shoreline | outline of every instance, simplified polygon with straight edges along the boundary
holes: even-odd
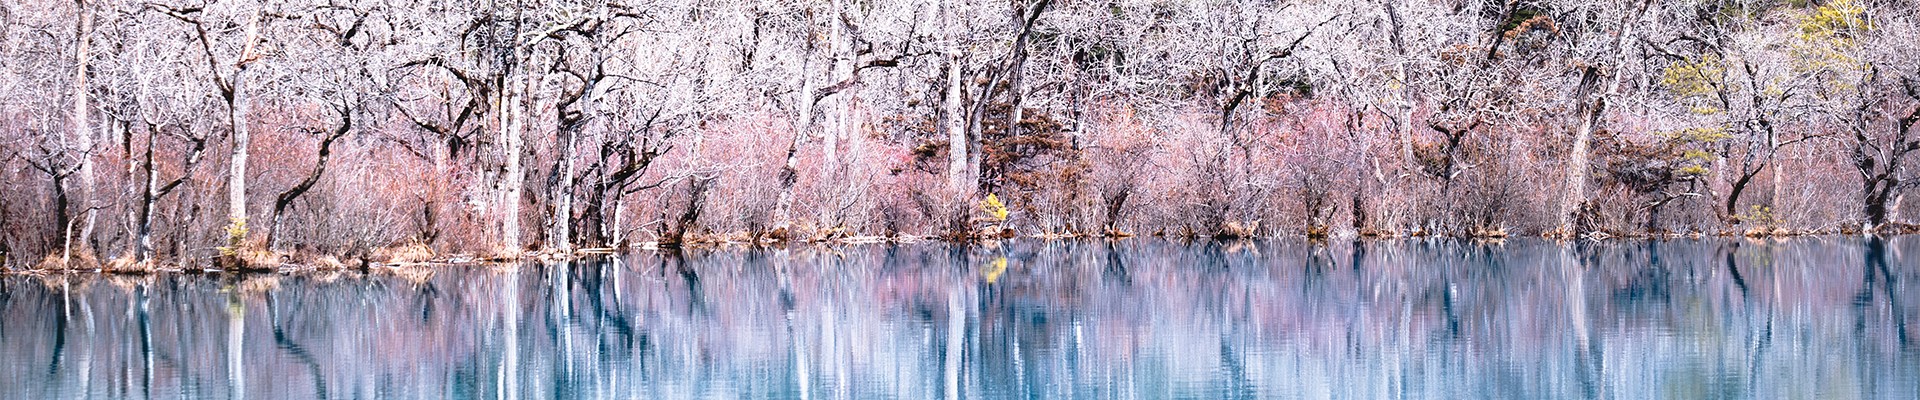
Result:
[[[278,260],[267,260],[251,257],[252,261],[209,259],[199,268],[153,262],[133,263],[123,257],[103,263],[87,257],[74,261],[91,264],[90,268],[40,268],[50,262],[44,260],[33,268],[0,270],[4,275],[64,275],[87,274],[117,276],[142,276],[160,273],[209,274],[281,274],[313,272],[434,270],[451,267],[505,265],[530,262],[559,263],[604,256],[651,252],[660,254],[757,249],[886,245],[955,244],[997,246],[1003,242],[1019,240],[1058,241],[1096,241],[1155,240],[1188,243],[1207,241],[1225,243],[1295,239],[1322,246],[1338,241],[1367,242],[1406,240],[1452,240],[1501,244],[1507,239],[1534,238],[1559,243],[1574,242],[1647,241],[1714,238],[1781,241],[1800,238],[1862,236],[1894,237],[1920,234],[1920,229],[1909,225],[1867,233],[1855,230],[1828,229],[1795,231],[1782,229],[1715,232],[1616,234],[1595,231],[1576,239],[1546,235],[1518,235],[1478,236],[1414,234],[1408,235],[1363,235],[1353,234],[1316,237],[1305,235],[1278,235],[1223,237],[1155,234],[1148,235],[1052,234],[976,238],[959,242],[934,235],[848,236],[823,240],[700,241],[682,245],[665,245],[656,241],[641,242],[622,247],[529,251],[514,255],[497,254],[482,256],[468,252],[437,254],[418,245],[403,245],[376,249],[368,255],[386,255],[384,261],[368,257],[353,258],[341,255],[323,255],[280,252],[272,254]],[[244,262],[240,267],[220,268],[221,263]]]

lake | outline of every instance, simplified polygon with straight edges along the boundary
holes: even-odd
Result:
[[[1121,241],[1015,241],[995,246],[926,244],[703,251],[674,256],[649,252],[574,262],[251,275],[162,273],[149,276],[0,275],[0,399],[114,398],[969,398],[1763,398],[1920,398],[1920,329],[1907,322],[1920,318],[1919,238],[1812,237],[1783,240],[1721,239],[1560,243],[1531,238],[1492,242],[1418,239],[1321,244],[1284,240],[1225,243],[1133,239]]]

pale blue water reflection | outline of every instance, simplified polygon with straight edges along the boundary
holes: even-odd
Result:
[[[1146,239],[1115,242],[1014,242],[1001,247],[885,246],[706,252],[673,257],[651,253],[569,264],[249,276],[164,274],[150,277],[0,275],[0,399],[106,398],[1301,398],[1920,398],[1920,349],[1908,320],[1920,317],[1919,240],[1828,237],[1769,242],[1725,239],[1564,244],[1528,239],[1499,244],[1448,240],[1313,244],[1287,241],[1189,244]]]

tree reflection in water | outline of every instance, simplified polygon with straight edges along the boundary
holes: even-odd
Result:
[[[1015,243],[964,248],[931,245],[737,250],[683,254],[642,254],[573,263],[283,275],[3,276],[0,283],[0,397],[393,398],[946,398],[1259,398],[1275,396],[1389,398],[1505,397],[1510,398],[1833,397],[1916,398],[1920,389],[1920,345],[1913,340],[1917,267],[1902,255],[1920,250],[1916,238],[1828,237],[1781,241],[1699,240],[1562,244],[1537,240],[1451,241],[1178,243],[1152,240]]]

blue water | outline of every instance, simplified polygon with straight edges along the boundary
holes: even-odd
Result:
[[[1920,330],[1907,322],[1920,317],[1920,239],[1829,237],[1768,241],[1729,239],[1563,243],[1526,239],[1498,243],[1443,240],[1316,244],[1294,241],[1192,244],[1151,239],[1073,242],[1021,241],[962,249],[935,244],[706,251],[677,255],[645,253],[562,264],[529,264],[280,274],[0,275],[0,399],[119,398],[1047,398],[1618,398],[1920,398]]]

